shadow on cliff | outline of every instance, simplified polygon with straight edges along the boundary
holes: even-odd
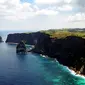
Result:
[[[69,67],[75,68],[77,70],[75,71],[80,71],[81,67],[85,65],[84,61],[85,63],[85,39],[84,39],[80,37],[72,36],[68,36],[68,37],[60,39],[55,38],[53,39],[47,38],[49,39],[43,39],[45,40],[41,43],[38,43],[35,47],[34,52],[37,52],[42,54],[47,55],[52,58],[56,58],[59,62],[59,63]],[[84,74],[85,70],[84,72],[85,68],[83,71]]]

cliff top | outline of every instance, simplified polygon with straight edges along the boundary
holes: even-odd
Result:
[[[51,38],[66,38],[68,36],[75,36],[85,38],[85,29],[51,29],[49,30],[42,30],[41,32],[48,34],[49,34]]]

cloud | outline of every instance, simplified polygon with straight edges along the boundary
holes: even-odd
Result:
[[[60,11],[71,11],[72,10],[72,6],[68,5],[64,5],[60,7],[58,7],[59,12]]]
[[[75,0],[75,2],[74,3],[80,7],[85,7],[85,0]]]
[[[54,15],[52,16],[53,15],[49,16],[39,15],[37,16],[33,16],[35,17],[30,18],[27,20],[22,20],[18,21],[17,19],[17,21],[11,20],[13,21],[7,20],[4,21],[3,19],[2,21],[0,20],[1,23],[0,28],[3,28],[3,30],[6,29],[10,29],[8,30],[12,29],[16,30],[14,29],[19,30],[43,30],[48,29],[59,28],[63,28],[65,26],[66,22],[66,17],[68,16],[63,16],[59,15],[59,16]]]
[[[0,3],[0,18],[4,17],[3,18],[3,19],[14,20],[25,20],[35,16],[42,15],[48,16],[49,15],[56,15],[60,12],[58,11],[71,11],[72,10],[72,6],[71,5],[67,5],[72,1],[70,0],[37,0],[33,1],[36,2],[34,4],[26,2],[22,3],[21,2],[20,0],[2,0],[4,1],[1,0]],[[45,6],[46,5],[37,5],[40,4],[49,4]],[[65,4],[61,6],[62,5],[57,6],[59,5],[57,4]],[[54,5],[49,5],[51,4],[56,4]]]
[[[80,12],[85,12],[85,0],[77,0],[76,4],[77,2],[77,6]]]
[[[53,4],[66,3],[67,4],[71,2],[73,0],[35,0],[35,3],[40,4]]]
[[[64,0],[64,2],[68,3],[68,4],[72,2],[72,0]]]
[[[35,0],[35,3],[40,4],[53,4],[58,3],[62,0]]]
[[[74,15],[72,15],[68,17],[68,21],[73,22],[79,22],[77,21],[81,22],[79,21],[85,21],[85,13],[77,13]]]
[[[43,9],[38,11],[37,10],[36,15],[54,15],[58,14],[58,11],[51,10],[45,9]]]
[[[20,0],[2,0],[4,1],[0,1],[0,16],[2,16],[3,16],[3,19],[14,20],[25,20],[31,17],[39,15],[53,15],[58,13],[59,12],[51,9],[45,8],[40,9],[36,4],[34,5],[31,3],[26,2],[22,3],[21,4]],[[2,17],[0,17],[1,19]]]
[[[4,17],[3,18],[3,19],[16,20],[25,20],[31,17],[32,17],[40,15],[47,15],[45,16],[50,15],[55,15],[59,14],[59,11],[61,15],[62,13],[60,12],[64,11],[62,12],[67,12],[75,10],[74,11],[76,10],[74,9],[80,10],[78,11],[84,10],[85,5],[84,4],[84,0],[73,0],[75,1],[71,0],[34,0],[34,4],[26,2],[22,3],[21,2],[20,0],[0,0],[0,18]],[[76,8],[77,7],[79,8]]]
[[[3,16],[3,20],[4,19],[14,20],[12,19],[16,20],[21,19],[19,20],[26,19],[30,16],[33,16],[35,11],[37,10],[37,6],[34,6],[30,3],[25,3],[27,2],[21,3],[20,0],[3,0],[3,2],[0,1],[0,16]]]
[[[50,28],[65,27],[67,23],[68,24],[67,22],[72,22],[79,21],[79,22],[83,20],[84,22],[85,18],[85,6],[84,4],[85,0],[34,0],[34,2],[33,3],[25,2],[21,2],[21,0],[0,0],[0,24],[1,22],[0,28],[10,28],[8,29],[15,28],[20,28],[18,29],[22,28],[22,29],[24,28],[28,29],[26,28],[37,29],[37,28],[40,29]],[[71,25],[67,25],[71,27],[72,23]]]

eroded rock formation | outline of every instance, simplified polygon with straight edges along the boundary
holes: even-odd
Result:
[[[16,53],[26,53],[26,47],[23,41],[22,41],[17,45],[16,49]]]

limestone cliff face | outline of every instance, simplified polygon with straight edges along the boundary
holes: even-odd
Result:
[[[37,33],[23,34],[25,33],[17,34],[9,34],[6,41],[7,42],[19,43],[22,40],[26,41],[26,43],[31,45],[35,45],[35,50],[34,48],[33,52],[40,53],[46,55],[47,55],[52,58],[56,58],[59,62],[59,63],[74,69],[77,71],[83,71],[80,73],[85,75],[85,67],[84,69],[85,65],[85,39],[81,38],[82,37],[71,36],[67,37],[63,39],[64,38],[59,39],[55,38],[50,38],[50,36],[46,34],[39,32],[35,32]]]

